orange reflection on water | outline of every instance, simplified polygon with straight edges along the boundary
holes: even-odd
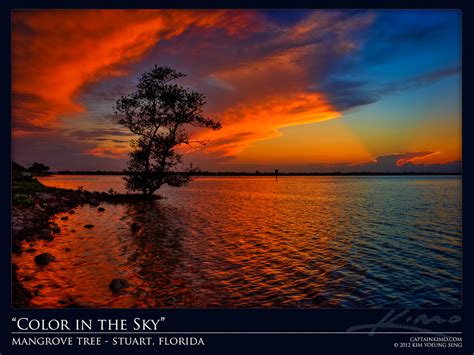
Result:
[[[243,178],[198,178],[187,187],[180,189],[165,188],[161,192],[165,198],[152,204],[124,205],[103,204],[105,211],[101,212],[87,205],[77,208],[75,214],[58,214],[54,220],[62,229],[53,242],[37,241],[32,246],[37,252],[25,252],[13,260],[20,266],[19,275],[28,289],[39,294],[32,300],[35,307],[89,306],[97,307],[356,307],[456,305],[460,300],[460,248],[461,244],[460,205],[460,180],[456,178],[355,178],[322,177]],[[132,286],[123,293],[113,294],[108,287],[113,278],[126,278]],[[57,260],[44,267],[34,265],[34,256],[43,252],[53,253]],[[120,183],[120,177],[99,177],[97,190],[106,190]],[[142,228],[135,232],[129,226],[138,222]],[[93,185],[93,180],[73,181]],[[94,224],[94,229],[83,228],[87,224]],[[71,180],[56,184],[72,185]]]

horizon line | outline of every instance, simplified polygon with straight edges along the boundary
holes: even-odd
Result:
[[[376,172],[364,171],[342,172],[338,171],[328,172],[280,172],[282,171],[274,172],[263,172],[255,171],[257,172],[234,171],[201,171],[197,172],[180,172],[183,174],[194,176],[217,176],[221,175],[244,176],[274,176],[278,175],[283,176],[319,176],[354,175],[462,175],[462,171],[456,172],[435,172],[431,171],[419,172],[410,171],[402,172]],[[44,176],[51,175],[126,175],[126,172],[122,171],[102,170],[60,170],[56,171],[52,171]]]

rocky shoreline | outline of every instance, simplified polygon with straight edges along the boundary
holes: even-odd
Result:
[[[25,180],[21,181],[22,185],[18,189],[15,180],[13,184],[12,215],[12,253],[18,254],[29,251],[27,247],[29,242],[41,239],[54,242],[55,235],[60,233],[59,226],[50,220],[56,213],[67,212],[73,214],[75,207],[87,204],[91,206],[100,208],[101,202],[118,203],[124,203],[143,202],[143,196],[135,194],[122,194],[84,191],[85,190],[71,190],[55,188],[49,188],[41,184],[35,179],[26,180],[26,189]],[[23,286],[18,278],[17,272],[20,267],[12,263],[12,307],[21,308],[29,307],[34,296]],[[34,261],[40,265],[44,265],[55,259],[53,255],[45,253],[37,256]]]

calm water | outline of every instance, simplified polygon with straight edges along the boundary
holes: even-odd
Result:
[[[461,179],[457,177],[280,177],[277,182],[273,177],[198,177],[186,187],[178,189],[164,188],[159,193],[166,198],[151,205],[120,205],[102,204],[106,212],[99,212],[88,205],[77,208],[75,214],[59,214],[53,219],[61,226],[61,234],[52,242],[39,241],[33,244],[38,253],[25,253],[14,258],[21,267],[20,274],[27,288],[40,291],[33,301],[35,307],[58,307],[70,303],[90,307],[291,307],[300,308],[323,307],[461,307]],[[73,188],[81,186],[90,191],[124,190],[119,176],[55,176],[41,179],[46,185]],[[125,293],[115,296],[108,288],[109,282],[116,277],[126,278],[133,286]],[[33,260],[35,254],[49,251],[57,260],[45,267],[37,267]],[[130,226],[135,221],[144,227],[136,233]],[[84,224],[95,224],[94,229],[85,229]],[[60,219],[65,215],[70,218],[66,221]]]

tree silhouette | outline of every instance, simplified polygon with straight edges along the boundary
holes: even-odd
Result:
[[[28,168],[28,171],[32,173],[32,174],[43,175],[47,174],[50,168],[50,167],[45,165],[41,163],[34,162],[31,167]]]
[[[115,114],[119,116],[118,123],[127,128],[139,138],[132,140],[132,150],[127,168],[125,180],[127,191],[140,191],[146,196],[150,196],[164,184],[177,187],[186,184],[190,178],[186,172],[191,172],[190,168],[180,171],[176,170],[182,163],[182,155],[175,151],[177,147],[184,144],[189,145],[193,143],[204,144],[204,142],[191,142],[189,128],[194,127],[208,128],[215,130],[221,128],[221,124],[209,118],[204,117],[202,109],[205,103],[204,95],[178,85],[173,82],[186,75],[168,67],[159,67],[155,65],[151,70],[142,74],[136,87],[136,91],[117,100],[115,107]]]

